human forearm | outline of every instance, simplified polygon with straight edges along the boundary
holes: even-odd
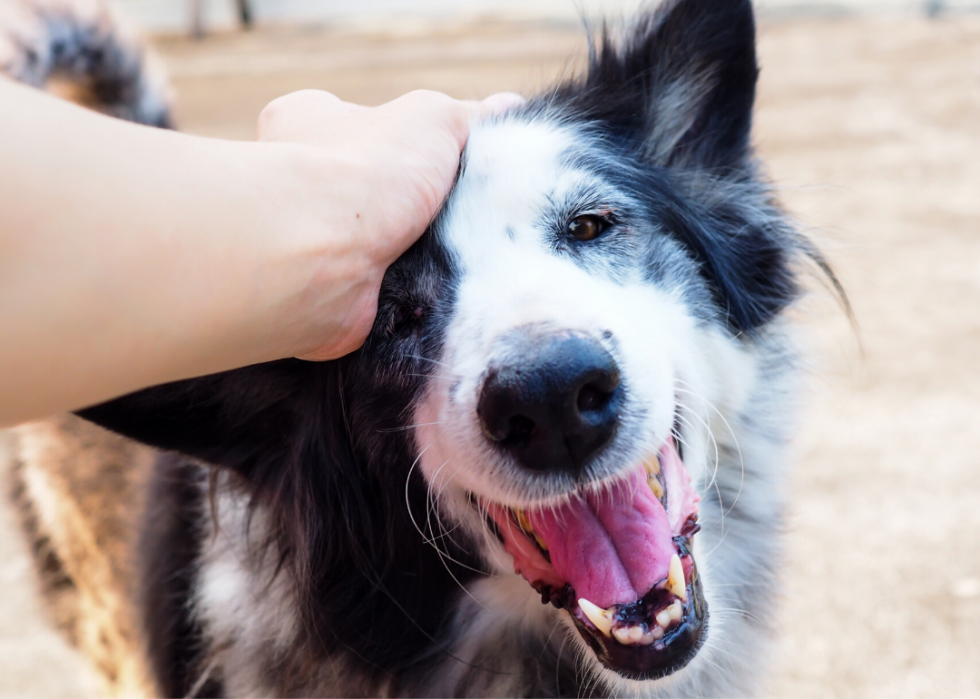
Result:
[[[259,116],[258,143],[223,142],[140,127],[109,119],[0,80],[0,293],[0,425],[90,404],[151,385],[289,356],[319,359],[336,358],[361,346],[372,325],[383,271],[422,233],[452,186],[471,118],[517,105],[516,95],[496,95],[481,103],[462,103],[436,93],[415,92],[374,109],[347,104],[326,93],[305,90],[274,101]]]
[[[123,124],[39,94],[0,81],[0,101],[18,105],[0,112],[0,161],[19,165],[0,168],[0,319],[0,424],[101,400],[131,389],[303,351],[302,332],[278,333],[264,316],[276,312],[276,304],[289,305],[309,284],[295,250],[277,232],[289,222],[274,219],[283,188],[295,184],[288,147],[216,141]],[[309,276],[318,272],[323,260],[310,254]],[[339,237],[325,234],[320,244],[327,247]],[[282,264],[284,277],[274,278],[276,264]],[[324,256],[340,261],[342,251]]]

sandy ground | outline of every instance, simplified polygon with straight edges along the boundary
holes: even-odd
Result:
[[[792,495],[780,627],[767,690],[771,696],[980,696],[980,370],[980,17],[932,22],[908,18],[815,20],[763,24],[761,35],[762,82],[755,139],[788,207],[827,250],[853,300],[862,346],[826,293],[818,291],[798,312],[813,351],[810,402],[803,416],[790,483]],[[178,92],[177,120],[183,129],[197,134],[248,139],[260,106],[285,91],[306,87],[328,88],[346,99],[376,104],[411,88],[426,87],[469,98],[500,89],[534,89],[569,67],[582,42],[577,28],[567,26],[489,24],[462,29],[371,35],[295,29],[213,37],[200,45],[172,39],[158,44]],[[93,686],[80,662],[49,628],[35,594],[25,548],[12,529],[11,512],[0,508],[0,696],[89,695]]]

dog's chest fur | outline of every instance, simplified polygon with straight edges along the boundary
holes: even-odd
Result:
[[[196,508],[202,547],[191,603],[202,629],[209,660],[201,669],[219,679],[225,694],[232,696],[279,695],[336,696],[537,696],[619,695],[626,691],[654,695],[743,695],[754,691],[768,639],[771,608],[776,593],[782,501],[777,497],[785,436],[779,431],[793,386],[789,358],[777,354],[768,368],[764,391],[748,404],[733,426],[736,439],[720,440],[718,475],[703,504],[703,547],[712,552],[706,577],[719,582],[711,623],[714,643],[705,648],[693,664],[654,690],[601,677],[568,635],[572,633],[557,610],[544,605],[519,576],[493,577],[476,580],[447,599],[450,618],[416,666],[395,675],[367,665],[351,651],[317,652],[317,643],[301,633],[292,612],[296,607],[285,580],[274,577],[275,552],[250,550],[244,532],[261,537],[264,524],[260,513],[246,524],[247,494],[236,494],[227,480],[220,481],[217,505],[220,527],[216,536],[206,503],[208,487],[202,476]],[[775,384],[781,396],[770,393]]]

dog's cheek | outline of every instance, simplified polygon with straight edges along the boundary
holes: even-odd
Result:
[[[417,403],[413,416],[414,436],[417,458],[414,468],[418,468],[435,493],[443,492],[450,479],[455,486],[464,488],[470,485],[471,477],[463,467],[473,460],[467,458],[461,447],[466,443],[465,435],[461,433],[465,425],[459,418],[459,405],[449,397],[453,382],[441,372],[432,377],[430,385]]]
[[[684,362],[698,353],[692,330],[694,322],[686,309],[663,292],[643,286],[623,288],[621,298],[616,298],[611,307],[619,310],[608,314],[608,327],[614,338],[613,352],[621,366],[623,376],[630,395],[629,411],[644,415],[644,438],[659,441],[668,434],[673,424],[677,396],[676,388],[682,379]]]

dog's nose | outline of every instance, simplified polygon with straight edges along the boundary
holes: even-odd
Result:
[[[577,476],[591,457],[602,449],[615,434],[622,395],[619,370],[612,356],[596,341],[586,336],[564,333],[538,338],[533,343],[522,343],[520,355],[512,361],[491,367],[481,389],[477,409],[482,428],[486,436],[506,449],[525,468],[536,471],[563,471]]]

